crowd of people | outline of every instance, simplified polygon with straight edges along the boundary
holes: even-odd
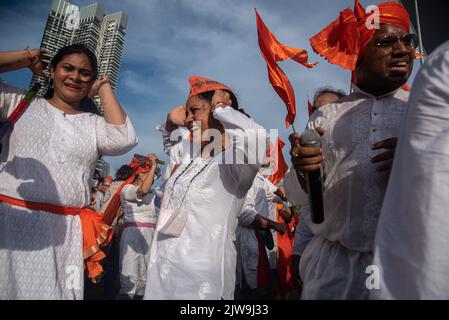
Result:
[[[343,10],[337,19],[310,39],[313,49],[331,63],[352,71],[350,94],[330,87],[317,88],[306,129],[314,129],[321,137],[319,148],[305,145],[298,132],[289,136],[291,165],[281,182],[271,179],[270,138],[267,131],[240,107],[234,90],[220,82],[198,76],[189,77],[189,92],[186,102],[168,111],[166,121],[158,126],[165,152],[171,160],[162,173],[156,154],[136,155],[118,170],[114,178],[107,176],[94,188],[92,179],[98,157],[124,155],[139,143],[132,123],[116,98],[107,75],[99,77],[95,54],[80,43],[64,47],[51,59],[48,76],[44,51],[37,49],[0,52],[0,72],[12,71],[25,67],[48,81],[48,90],[44,96],[34,98],[12,128],[1,138],[0,169],[0,299],[107,299],[154,300],[334,299],[448,298],[449,294],[448,280],[449,257],[444,248],[449,221],[445,212],[448,145],[445,138],[449,100],[449,43],[442,45],[421,68],[411,89],[407,85],[415,59],[420,57],[415,36],[410,33],[410,17],[399,1],[378,4],[380,25],[372,29],[368,22],[371,16],[356,0],[354,9]],[[0,82],[0,121],[7,122],[25,96],[25,90]],[[315,224],[311,218],[314,208],[310,202],[308,174],[321,172],[324,222]],[[102,115],[92,112],[93,96],[99,96],[103,111]]]

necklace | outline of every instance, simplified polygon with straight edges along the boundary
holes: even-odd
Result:
[[[181,201],[180,207],[183,204],[186,197],[189,189],[194,180],[206,169],[211,162],[213,158],[212,156],[211,158],[209,158],[205,165],[191,178],[189,184],[188,184]],[[194,159],[192,159],[189,163],[179,175],[177,175],[172,185],[172,190],[169,199],[170,203],[175,190],[175,189],[177,182],[180,177],[184,175],[193,163]]]

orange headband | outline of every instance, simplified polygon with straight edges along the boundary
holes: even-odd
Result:
[[[228,87],[216,81],[205,78],[198,76],[193,76],[189,77],[190,88],[189,97],[191,97],[205,92],[219,90],[226,90],[232,92],[232,90]]]

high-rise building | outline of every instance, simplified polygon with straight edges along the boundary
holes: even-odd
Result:
[[[117,85],[123,52],[128,18],[125,12],[118,12],[106,15],[103,9],[97,2],[83,7],[79,7],[64,0],[53,0],[51,6],[40,47],[48,52],[50,59],[54,56],[59,49],[69,44],[80,43],[84,44],[96,54],[98,62],[99,75],[108,74],[113,88],[115,89]],[[40,78],[33,76],[32,83],[33,85],[36,81],[43,82]],[[42,88],[41,93],[45,92],[46,88]]]

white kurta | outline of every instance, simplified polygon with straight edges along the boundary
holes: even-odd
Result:
[[[265,179],[259,172],[255,178],[251,187],[247,194],[242,211],[238,219],[238,225],[236,233],[237,265],[236,269],[237,281],[237,285],[243,288],[243,275],[250,289],[257,289],[257,278],[259,251],[258,241],[255,234],[255,229],[252,225],[257,214],[269,218],[269,206],[265,189]]]
[[[194,158],[191,163],[182,163],[166,183],[158,224],[170,208],[185,207],[189,216],[180,237],[172,237],[156,232],[151,249],[145,299],[232,299],[235,286],[236,251],[234,243],[237,218],[240,213],[247,193],[261,163],[251,164],[220,164],[222,156],[228,157],[236,151],[238,163],[242,163],[243,157],[247,154],[240,144],[234,143],[223,152],[212,158]],[[232,137],[241,141],[246,137],[256,134],[251,128],[262,128],[253,121],[230,107],[215,109],[213,116],[220,121],[225,129],[233,129],[240,128],[247,131],[233,131]],[[254,152],[255,145],[249,142],[250,152]],[[238,150],[232,150],[236,145]]]
[[[103,118],[93,114],[64,115],[62,111],[49,104],[45,99],[40,98],[33,101],[27,110],[15,125],[13,132],[2,140],[3,150],[0,156],[0,194],[29,201],[53,204],[69,207],[81,208],[89,205],[93,172],[99,155],[119,155],[128,151],[138,143],[133,127],[128,119],[124,125],[108,125]],[[84,275],[81,224],[78,216],[65,216],[39,211],[35,211],[0,203],[0,299],[82,299]],[[0,82],[0,104],[1,120],[5,120],[23,96],[23,91]]]
[[[154,233],[154,227],[139,227],[127,227],[123,230],[120,241],[120,285],[121,283],[120,293],[143,296],[145,288],[151,245]],[[153,192],[148,193],[142,200],[137,197],[138,187],[129,183],[121,190],[121,203],[124,213],[124,220],[125,224],[134,222],[156,224],[158,211],[154,205],[155,195]]]
[[[314,237],[314,235],[305,221],[310,220],[310,208],[308,205],[301,208],[301,214],[296,230],[295,229],[294,243],[292,251],[292,255],[302,256],[303,253],[307,245]]]
[[[448,190],[449,168],[449,42],[446,42],[431,55],[415,78],[408,108],[402,129],[388,188],[383,205],[376,236],[374,265],[379,266],[380,276],[380,290],[372,290],[371,298],[392,299],[449,299],[449,255],[448,244],[449,222],[449,194]]]
[[[325,216],[323,224],[313,224],[309,218],[307,222],[312,232],[316,235],[306,247],[303,253],[300,264],[300,272],[304,285],[302,293],[302,299],[368,299],[369,291],[365,286],[367,266],[371,264],[376,226],[387,184],[387,172],[380,173],[375,170],[379,164],[372,164],[370,158],[386,150],[371,150],[371,145],[385,139],[399,136],[400,123],[407,105],[408,93],[401,89],[378,98],[365,93],[354,87],[354,92],[337,103],[325,105],[314,112],[307,127],[323,127],[325,132],[321,140],[325,159],[324,164],[325,178],[323,192]]]

